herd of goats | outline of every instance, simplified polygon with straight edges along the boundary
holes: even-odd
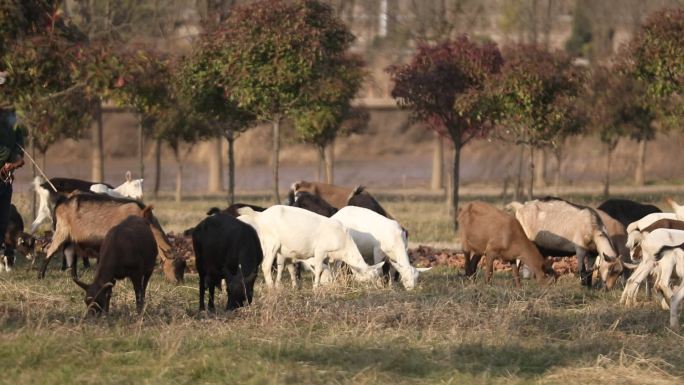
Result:
[[[205,310],[205,290],[209,290],[208,309],[214,311],[214,291],[225,279],[228,296],[227,309],[234,309],[252,302],[253,288],[260,265],[268,289],[279,285],[286,267],[294,287],[298,287],[302,268],[312,273],[314,287],[332,283],[338,273],[350,272],[357,281],[398,280],[408,290],[415,288],[420,273],[428,269],[411,266],[408,254],[408,231],[389,215],[369,192],[362,187],[348,188],[321,183],[300,181],[292,184],[286,204],[265,208],[247,204],[235,204],[225,209],[212,208],[198,225],[185,231],[191,236],[199,282],[199,308]],[[684,295],[684,285],[671,285],[672,273],[684,281],[684,207],[667,198],[674,212],[665,214],[655,206],[621,199],[610,199],[595,209],[552,197],[506,205],[507,212],[483,202],[475,201],[461,207],[457,218],[467,277],[474,275],[480,263],[485,269],[485,282],[491,282],[494,259],[510,262],[515,284],[519,287],[521,271],[544,285],[557,279],[549,257],[576,256],[581,284],[588,287],[601,286],[611,290],[621,277],[626,281],[620,303],[635,304],[639,286],[645,281],[648,297],[654,290],[664,310],[669,309],[672,329],[678,329],[678,306]],[[187,267],[187,260],[176,253],[150,207],[142,203],[142,180],[132,180],[128,172],[125,183],[117,187],[74,179],[54,178],[47,181],[36,178],[34,188],[39,197],[38,214],[27,234],[20,216],[13,205],[5,240],[4,268],[10,271],[16,251],[35,263],[39,254],[44,254],[37,276],[43,278],[52,256],[63,254],[63,269],[69,268],[74,282],[85,290],[85,300],[89,313],[107,312],[115,280],[129,278],[133,284],[138,312],[142,311],[147,284],[159,260],[165,277],[172,282],[182,281]],[[99,258],[93,281],[90,285],[78,279],[77,256],[87,265],[89,257]],[[40,225],[53,222],[52,240],[42,242],[33,236]]]

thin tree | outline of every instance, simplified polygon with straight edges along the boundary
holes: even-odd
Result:
[[[177,170],[176,175],[175,201],[180,202],[182,198],[183,170],[185,160],[195,144],[200,141],[215,137],[215,127],[201,114],[196,113],[190,102],[180,90],[178,85],[181,83],[182,73],[180,66],[176,63],[169,62],[167,72],[169,76],[166,83],[166,98],[164,102],[159,104],[151,111],[149,118],[153,120],[153,137],[169,145],[173,152]]]
[[[499,71],[503,61],[498,49],[494,43],[476,43],[464,35],[454,40],[435,45],[421,45],[409,64],[391,66],[387,69],[394,84],[392,94],[401,108],[410,109],[413,119],[427,123],[429,128],[438,132],[451,139],[454,147],[452,193],[449,207],[454,210],[458,208],[458,199],[461,149],[473,138],[486,135],[490,128],[490,99],[485,91],[485,83]],[[454,220],[455,228],[458,223]]]
[[[316,93],[321,81],[331,73],[331,67],[342,58],[355,38],[329,5],[313,0],[275,0],[257,2],[246,6],[236,7],[216,33],[216,39],[227,42],[224,47],[226,60],[223,65],[224,78],[230,81],[225,86],[230,92],[230,99],[236,101],[238,105],[256,115],[260,120],[270,122],[273,128],[272,139],[273,193],[275,202],[280,202],[278,183],[280,132],[282,122],[297,109],[308,104],[311,95]]]
[[[643,105],[641,96],[644,92],[644,88],[641,82],[623,75],[614,67],[597,66],[593,69],[582,99],[586,107],[586,114],[592,131],[596,133],[606,149],[606,164],[603,195],[609,197],[610,189],[612,154],[621,138],[650,131],[654,117],[650,109]]]
[[[138,157],[140,178],[144,178],[144,141],[152,129],[151,125],[154,121],[153,117],[157,109],[163,107],[168,98],[169,65],[167,56],[146,47],[140,47],[133,49],[129,49],[121,54],[125,63],[126,73],[119,83],[119,86],[112,95],[113,99],[122,106],[132,108],[137,115],[138,125]]]
[[[574,66],[569,58],[560,52],[552,53],[533,45],[516,45],[505,50],[505,63],[496,81],[491,83],[493,96],[498,102],[501,114],[499,118],[500,127],[495,135],[505,140],[525,147],[529,154],[529,172],[528,199],[533,199],[534,177],[534,150],[549,146],[559,146],[564,138],[580,131],[583,126],[582,115],[576,105],[576,98],[581,89],[582,77],[580,69]]]
[[[235,157],[234,153],[235,141],[239,135],[255,124],[256,116],[244,109],[239,107],[236,101],[229,98],[231,91],[228,87],[230,79],[225,78],[226,74],[221,68],[226,59],[224,47],[228,42],[217,38],[227,35],[210,33],[203,35],[192,57],[186,61],[181,70],[182,74],[179,78],[179,87],[185,98],[190,101],[191,107],[209,123],[215,127],[215,131],[226,139],[228,143],[228,203],[232,205],[235,201]]]
[[[643,103],[654,112],[661,127],[680,127],[684,111],[684,103],[681,98],[684,93],[684,36],[684,8],[665,9],[655,13],[649,17],[636,36],[621,56],[623,61],[623,72],[633,78],[643,82],[647,86]],[[637,166],[635,172],[635,184],[644,185],[646,143],[655,137],[655,132],[652,126],[633,136],[639,143],[639,150]]]
[[[348,135],[361,132],[366,127],[369,115],[358,109],[353,109],[350,103],[360,88],[365,75],[363,68],[363,63],[358,57],[349,55],[342,63],[335,63],[331,68],[331,73],[320,81],[318,89],[315,94],[310,95],[310,101],[306,107],[296,110],[293,121],[299,140],[316,146],[319,156],[319,173],[323,162],[327,183],[334,184],[333,175],[334,162],[333,155],[334,151],[332,147],[336,138],[341,135]],[[329,149],[327,156],[325,149]]]

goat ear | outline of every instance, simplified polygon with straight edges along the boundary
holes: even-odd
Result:
[[[78,278],[74,277],[73,276],[73,281],[84,290],[87,290],[89,286],[89,285],[79,280]]]
[[[132,178],[132,176],[130,171],[127,171],[125,175],[126,182],[130,182]]]

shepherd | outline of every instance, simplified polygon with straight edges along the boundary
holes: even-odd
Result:
[[[13,172],[24,165],[23,152],[23,135],[22,131],[17,124],[15,112],[10,109],[0,109],[0,234],[5,234],[9,221],[11,200],[12,198],[12,184],[14,179]],[[4,244],[4,235],[1,247],[3,248],[3,253],[7,253],[7,249]],[[10,258],[14,256],[6,256]]]

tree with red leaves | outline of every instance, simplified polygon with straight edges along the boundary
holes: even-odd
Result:
[[[597,66],[592,68],[591,75],[583,93],[582,101],[591,130],[597,135],[606,148],[606,172],[604,182],[604,198],[609,196],[612,154],[620,139],[624,137],[640,138],[644,133],[653,132],[652,125],[654,115],[651,109],[643,103],[643,97],[645,85],[636,79],[624,75],[613,66]]]
[[[413,119],[427,123],[429,128],[451,139],[454,146],[453,173],[453,190],[450,204],[454,210],[458,208],[459,169],[461,148],[474,138],[485,136],[491,128],[492,99],[487,96],[485,83],[499,71],[503,63],[502,57],[496,45],[492,43],[476,43],[463,34],[455,40],[433,45],[421,45],[409,64],[391,66],[386,69],[394,83],[392,94],[401,108],[410,109]]]

